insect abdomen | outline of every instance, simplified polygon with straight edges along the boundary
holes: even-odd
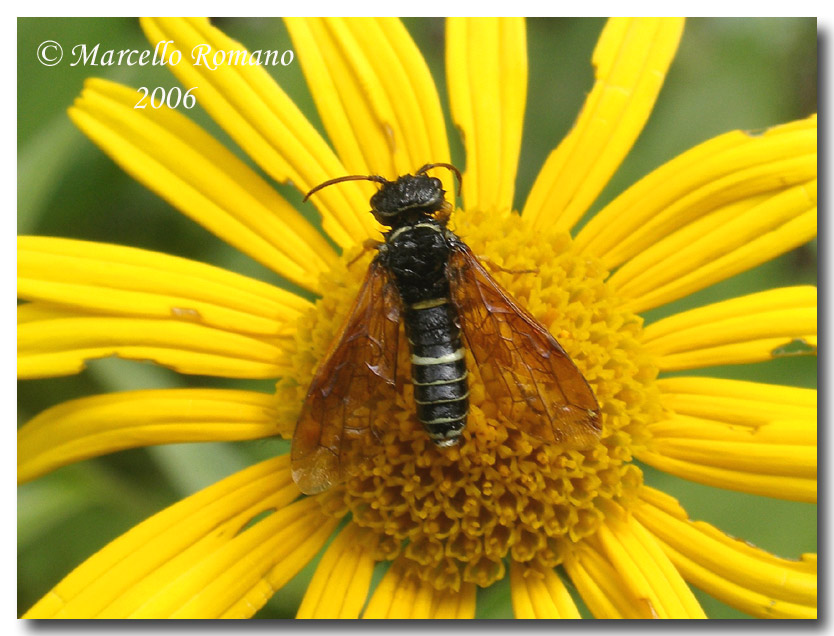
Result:
[[[405,327],[411,347],[412,376],[417,415],[433,442],[440,446],[450,446],[456,444],[465,425],[469,406],[465,351],[462,344],[454,307],[446,297],[413,303],[405,312]]]

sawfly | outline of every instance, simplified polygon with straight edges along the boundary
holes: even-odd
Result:
[[[584,449],[592,446],[601,432],[599,405],[587,381],[555,338],[499,285],[463,241],[446,227],[453,207],[447,200],[440,180],[426,173],[433,168],[447,168],[461,181],[460,171],[448,163],[433,163],[391,181],[377,175],[350,175],[329,180],[308,191],[305,200],[324,187],[350,180],[369,180],[382,186],[370,199],[371,214],[387,228],[349,315],[316,371],[292,439],[291,458],[293,480],[305,494],[315,494],[344,479],[353,463],[368,456],[377,445],[385,426],[383,405],[392,405],[398,391],[397,363],[402,323],[411,358],[411,376],[416,414],[432,442],[443,449],[459,443],[469,412],[469,372],[466,361],[467,349],[478,366],[487,394],[512,426],[532,436],[567,448]]]

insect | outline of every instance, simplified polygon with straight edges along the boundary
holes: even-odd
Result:
[[[527,434],[569,448],[585,449],[594,443],[601,429],[598,403],[585,378],[551,334],[503,290],[460,238],[446,227],[452,209],[440,180],[426,174],[433,168],[449,168],[461,182],[460,172],[449,163],[433,163],[391,181],[377,175],[352,175],[329,180],[310,190],[304,200],[322,188],[348,180],[369,180],[382,185],[370,200],[371,212],[379,223],[388,227],[348,317],[314,375],[292,440],[291,459],[293,480],[306,495],[321,492],[344,478],[352,465],[369,454],[386,426],[384,406],[392,403],[399,392],[397,363],[402,323],[411,353],[411,373],[417,417],[432,441],[440,448],[457,445],[465,426],[469,407],[468,373],[465,354],[468,347],[479,369],[487,393],[510,423]]]

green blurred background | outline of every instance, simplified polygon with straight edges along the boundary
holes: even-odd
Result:
[[[18,233],[52,235],[142,247],[201,260],[281,285],[273,274],[214,237],[128,177],[70,123],[65,113],[88,76],[104,77],[134,86],[173,87],[177,80],[161,67],[69,67],[69,51],[74,44],[100,45],[101,50],[149,48],[136,20],[124,18],[18,18]],[[644,174],[699,142],[731,129],[760,129],[816,112],[817,88],[817,27],[815,19],[691,19],[652,117],[633,150],[595,206],[594,211]],[[269,440],[249,443],[177,445],[127,451],[65,468],[18,489],[18,610],[22,613],[86,557],[154,512],[254,462],[286,451],[286,442]],[[591,56],[603,19],[528,19],[530,83],[516,202],[520,206],[546,156],[570,128],[592,83]],[[711,522],[726,531],[787,558],[816,549],[817,507],[710,489],[647,469],[647,482],[678,497],[693,517]],[[271,391],[269,382],[236,382],[200,377],[183,377],[148,364],[110,360],[94,362],[79,376],[18,383],[18,426],[47,407],[75,397],[136,388],[232,386]],[[767,264],[648,314],[649,322],[679,310],[775,286],[816,283],[816,245],[815,241]],[[756,365],[708,369],[710,375],[811,387],[816,386],[816,358],[789,358]],[[281,19],[218,18],[214,23],[252,50],[292,48]],[[426,57],[446,108],[443,20],[414,18],[404,22]],[[293,616],[315,561],[273,598],[257,616],[267,618]],[[322,131],[297,62],[271,71],[278,82]],[[511,617],[508,579],[479,593],[478,617]],[[52,68],[36,61],[36,49],[43,40],[57,40],[65,49],[64,61]],[[697,591],[710,617],[746,617]],[[231,147],[228,138],[198,107],[186,112]],[[453,161],[464,166],[460,141],[453,135]],[[291,202],[300,203],[300,195],[284,187],[276,186]],[[447,130],[454,131],[447,114]]]

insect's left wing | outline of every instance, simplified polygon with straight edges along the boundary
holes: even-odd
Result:
[[[570,448],[587,449],[598,439],[601,427],[598,403],[588,383],[568,355],[546,328],[513,300],[482,266],[466,245],[457,242],[453,247],[449,270],[453,299],[458,309],[466,343],[476,361],[487,392],[495,401],[502,414],[519,429],[538,438]]]
[[[385,267],[375,260],[371,266],[353,307],[338,336],[317,369],[306,398],[292,441],[291,462],[293,479],[304,494],[315,494],[344,479],[351,465],[369,455],[375,447],[381,405],[394,401],[396,394],[396,371],[400,316],[399,299]]]

